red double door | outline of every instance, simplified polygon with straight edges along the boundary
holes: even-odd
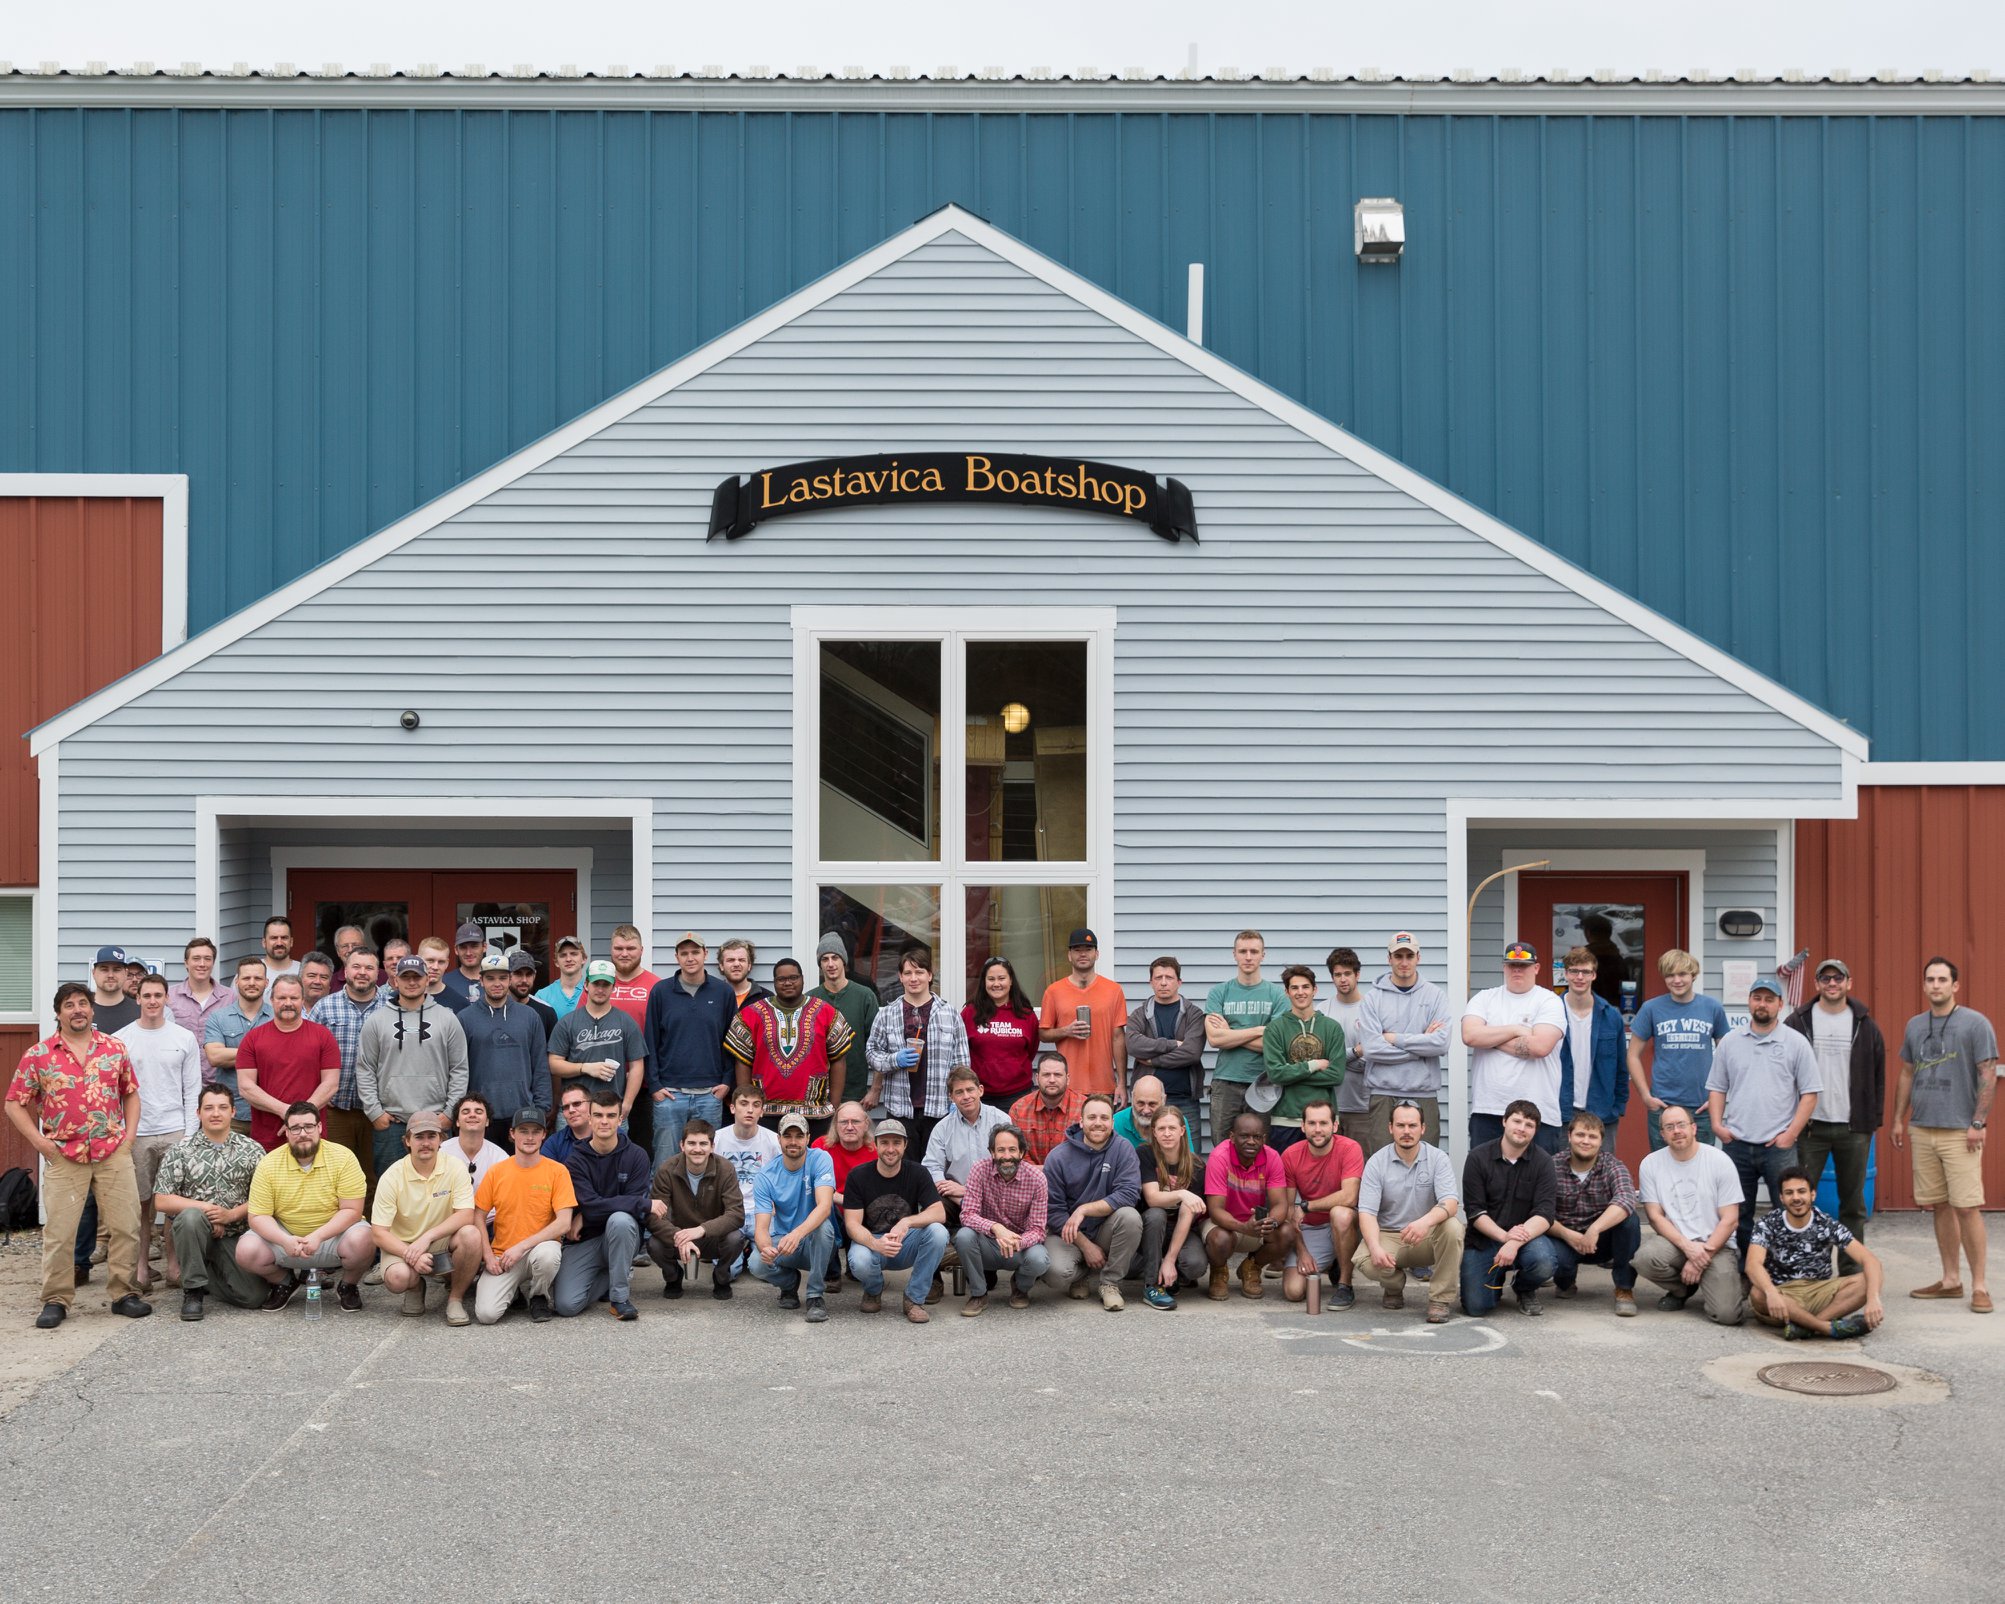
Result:
[[[458,928],[469,921],[482,927],[490,946],[506,952],[522,948],[538,961],[538,986],[551,979],[553,946],[560,937],[576,934],[576,875],[573,871],[370,869],[297,869],[287,875],[287,913],[295,933],[296,950],[333,951],[335,932],[344,925],[360,926],[376,949],[398,937],[412,944],[434,934],[451,943]]]
[[[1530,942],[1538,950],[1554,989],[1565,989],[1561,961],[1572,946],[1589,946],[1597,956],[1596,993],[1630,1014],[1643,1001],[1666,990],[1656,964],[1662,953],[1675,947],[1690,950],[1689,874],[1669,870],[1614,873],[1583,871],[1527,871],[1518,876],[1518,930],[1506,936]],[[1634,1096],[1618,1130],[1617,1152],[1633,1174],[1649,1150],[1646,1111]]]

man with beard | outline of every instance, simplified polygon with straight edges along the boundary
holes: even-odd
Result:
[[[1763,975],[1749,988],[1749,1024],[1731,1032],[1717,1047],[1706,1084],[1710,1122],[1741,1179],[1744,1197],[1736,1229],[1736,1246],[1744,1266],[1754,1226],[1757,1188],[1765,1180],[1771,1199],[1779,1199],[1781,1172],[1795,1163],[1795,1144],[1815,1109],[1823,1084],[1816,1053],[1802,1034],[1782,1027],[1782,988],[1774,976]]]
[[[283,1127],[287,1109],[303,1100],[319,1111],[329,1103],[339,1086],[341,1071],[340,1049],[331,1031],[304,1018],[304,990],[299,977],[290,974],[273,981],[268,992],[273,1017],[249,1031],[240,1042],[235,1059],[240,1093],[253,1107],[251,1135],[269,1152],[286,1141]]]
[[[252,1178],[247,1204],[249,1229],[237,1240],[237,1264],[272,1285],[263,1307],[266,1312],[282,1311],[296,1294],[305,1271],[341,1271],[335,1297],[341,1309],[353,1313],[361,1308],[359,1280],[377,1252],[373,1234],[362,1218],[365,1183],[359,1163],[347,1149],[323,1141],[319,1110],[313,1103],[301,1099],[284,1112],[284,1144],[265,1155]]]
[[[977,1317],[986,1309],[989,1277],[1000,1269],[1012,1271],[1010,1308],[1027,1308],[1031,1287],[1050,1270],[1046,1245],[1048,1193],[1042,1170],[1025,1162],[1021,1134],[1005,1124],[988,1133],[989,1155],[975,1164],[968,1177],[955,1244],[967,1280],[969,1297],[961,1312],[964,1317]]]

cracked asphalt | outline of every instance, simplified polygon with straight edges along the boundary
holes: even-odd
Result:
[[[1738,1600],[1756,1594],[1995,1601],[1995,1446],[2005,1432],[2005,1352],[1995,1320],[1904,1296],[1936,1272],[1925,1219],[1877,1221],[1873,1244],[1889,1262],[1889,1322],[1863,1344],[1788,1345],[1761,1329],[1719,1330],[1695,1312],[1614,1320],[1606,1276],[1584,1274],[1581,1297],[1534,1322],[1511,1310],[1429,1331],[1418,1304],[1388,1316],[1369,1288],[1353,1313],[1313,1319],[1268,1298],[1113,1314],[1039,1293],[1032,1309],[959,1320],[951,1293],[923,1330],[837,1297],[829,1324],[810,1328],[750,1282],[728,1306],[700,1294],[664,1303],[654,1271],[635,1272],[642,1317],[461,1329],[401,1318],[379,1290],[359,1315],[264,1315],[215,1307],[202,1325],[181,1325],[166,1298],[150,1321],[116,1322],[87,1294],[73,1318],[101,1335],[1,1419],[0,1600],[305,1600],[364,1589],[384,1597],[766,1600],[1079,1599],[1229,1584],[1246,1599],[1341,1587],[1374,1602]],[[1753,1379],[1760,1363],[1811,1357],[1883,1363],[1907,1379],[1873,1405],[1790,1399]],[[33,1308],[10,1292],[4,1348],[31,1356]]]

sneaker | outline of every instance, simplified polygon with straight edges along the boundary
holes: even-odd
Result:
[[[193,1322],[203,1320],[205,1311],[205,1295],[199,1291],[184,1291],[181,1306],[180,1318],[184,1321]]]
[[[1100,1289],[1101,1301],[1104,1310],[1108,1312],[1119,1312],[1125,1308],[1125,1300],[1118,1287],[1112,1284],[1103,1283]]]
[[[1426,1323],[1430,1325],[1446,1324],[1450,1320],[1451,1312],[1448,1304],[1431,1301],[1428,1306],[1426,1316]]]
[[[1521,1313],[1528,1316],[1541,1316],[1544,1311],[1542,1304],[1533,1292],[1519,1292],[1516,1296],[1517,1305]]]
[[[711,1296],[717,1301],[726,1301],[732,1298],[733,1292],[730,1276],[720,1265],[713,1268]]]
[[[1027,1289],[1017,1289],[1013,1288],[1008,1299],[1008,1306],[1013,1309],[1024,1309],[1030,1306],[1030,1296]]]
[[[1811,1329],[1799,1326],[1792,1322],[1785,1322],[1782,1329],[1783,1340],[1791,1342],[1813,1339],[1818,1334]]]
[[[554,1316],[550,1298],[544,1294],[534,1294],[528,1300],[528,1316],[531,1321],[537,1323],[547,1322]]]
[[[374,1264],[367,1270],[362,1278],[362,1285],[373,1287],[382,1285],[382,1267],[380,1262]]]
[[[1214,1301],[1225,1301],[1229,1294],[1229,1270],[1223,1266],[1215,1266],[1210,1269],[1207,1288],[1207,1297]]]
[[[96,1244],[89,1260],[90,1265],[99,1265],[107,1262],[108,1254],[108,1245],[106,1241],[100,1240]]]
[[[865,1292],[859,1304],[860,1313],[873,1314],[881,1311],[882,1305],[882,1292],[876,1293]]]
[[[262,1307],[263,1312],[279,1312],[287,1307],[299,1289],[300,1283],[296,1275],[288,1273],[285,1278],[272,1286]]]
[[[1566,1283],[1556,1283],[1553,1290],[1555,1298],[1562,1301],[1573,1299],[1577,1293],[1577,1284],[1572,1282]]]
[[[1856,1311],[1831,1322],[1831,1338],[1842,1340],[1866,1337],[1869,1329],[1863,1312]]]
[[[653,1262],[643,1248],[638,1251],[632,1262],[632,1268],[643,1268],[648,1266]]]
[[[1144,1302],[1151,1308],[1166,1310],[1174,1310],[1177,1306],[1176,1298],[1159,1284],[1152,1283],[1144,1292]]]
[[[908,1297],[903,1300],[904,1313],[908,1321],[912,1323],[926,1323],[930,1322],[930,1316],[922,1303],[915,1302]]]
[[[1261,1267],[1255,1258],[1250,1255],[1242,1261],[1239,1274],[1242,1295],[1247,1299],[1258,1300],[1265,1296],[1262,1284]]]
[[[1629,1289],[1617,1289],[1614,1294],[1615,1314],[1619,1317],[1629,1318],[1637,1315],[1637,1305],[1633,1290]]]
[[[979,1317],[985,1310],[987,1303],[987,1295],[977,1295],[969,1298],[960,1312],[962,1317],[971,1318]]]
[[[445,1321],[448,1326],[463,1327],[471,1324],[471,1317],[460,1299],[449,1298],[445,1312]]]
[[[1090,1290],[1089,1279],[1085,1274],[1081,1274],[1070,1283],[1067,1290],[1067,1295],[1070,1299],[1083,1301],[1088,1295]]]
[[[1432,1265],[1422,1265],[1409,1271],[1411,1278],[1419,1281],[1426,1282],[1431,1280],[1434,1274]]]
[[[363,1308],[358,1284],[341,1278],[336,1285],[336,1301],[340,1309],[345,1312],[358,1312]]]
[[[59,1326],[66,1317],[67,1311],[66,1306],[50,1301],[44,1305],[35,1322],[37,1329],[50,1330]]]
[[[1663,1312],[1680,1312],[1689,1300],[1690,1294],[1683,1294],[1672,1292],[1666,1292],[1658,1299],[1656,1307]]]
[[[801,1301],[799,1293],[801,1277],[797,1271],[782,1287],[777,1305],[784,1310],[796,1310],[801,1308]]]
[[[1333,1310],[1347,1310],[1353,1307],[1356,1300],[1354,1288],[1349,1283],[1338,1283],[1331,1291],[1327,1300],[1327,1307]]]
[[[808,1323],[824,1323],[829,1318],[825,1300],[821,1297],[810,1296],[806,1301],[804,1320]]]
[[[626,1322],[637,1320],[639,1311],[629,1299],[619,1299],[609,1302],[609,1310],[619,1321]]]
[[[130,1293],[110,1304],[110,1312],[121,1317],[137,1319],[148,1316],[153,1312],[151,1303],[134,1294]]]
[[[400,1309],[402,1315],[408,1317],[419,1317],[424,1314],[426,1306],[426,1285],[421,1277],[408,1289],[403,1293]]]

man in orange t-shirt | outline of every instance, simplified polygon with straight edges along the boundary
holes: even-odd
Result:
[[[1071,1087],[1083,1095],[1098,1093],[1112,1095],[1118,1108],[1127,1103],[1126,997],[1121,987],[1109,978],[1097,975],[1098,943],[1093,930],[1082,928],[1071,931],[1067,947],[1071,973],[1047,987],[1040,1007],[1040,1042],[1056,1045],[1069,1064]]]
[[[547,1123],[540,1109],[524,1108],[515,1114],[510,1131],[515,1152],[511,1159],[491,1165],[475,1192],[477,1224],[492,1218],[483,1255],[483,1273],[475,1288],[474,1320],[484,1326],[499,1322],[526,1280],[530,1320],[540,1322],[552,1318],[550,1291],[561,1262],[563,1239],[578,1203],[568,1167],[540,1154]]]

